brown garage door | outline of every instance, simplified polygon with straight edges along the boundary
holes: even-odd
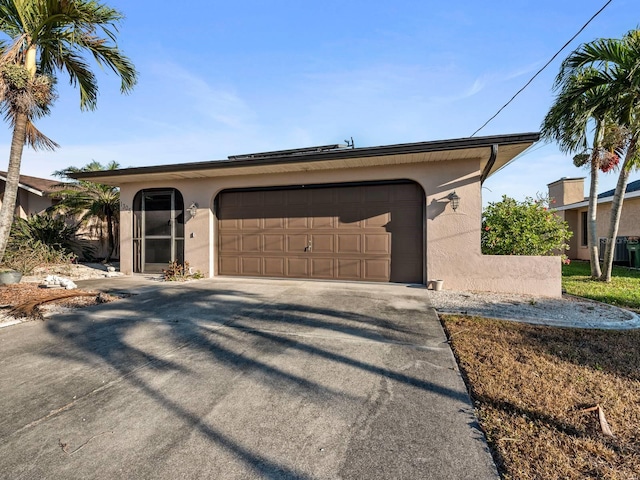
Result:
[[[229,275],[422,283],[423,261],[423,211],[424,199],[421,187],[414,183],[387,183],[377,184],[235,191],[224,191],[218,197],[218,274]]]

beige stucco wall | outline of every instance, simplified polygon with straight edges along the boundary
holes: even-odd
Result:
[[[413,180],[422,186],[426,194],[425,222],[426,240],[425,281],[443,279],[445,289],[526,293],[534,295],[557,296],[561,294],[559,257],[495,257],[482,255],[480,249],[481,202],[480,177],[480,159],[468,160],[316,171],[176,180],[161,182],[144,182],[121,185],[121,270],[126,274],[132,274],[132,212],[133,198],[139,190],[149,188],[176,188],[181,192],[186,207],[195,202],[200,207],[197,216],[188,219],[185,225],[185,260],[208,276],[215,276],[217,259],[214,250],[216,236],[213,203],[215,196],[221,191],[228,188],[295,185],[403,179]],[[455,190],[461,199],[457,213],[452,211],[447,196]]]
[[[640,236],[640,197],[625,199],[619,225],[618,236]],[[571,259],[589,260],[589,254],[587,245],[581,245],[582,219],[582,212],[588,211],[586,206],[563,212],[565,216],[575,216],[575,224],[570,223],[570,227],[575,236],[571,239],[571,249],[568,255]],[[611,202],[599,203],[597,209],[597,238],[606,237],[608,232],[611,215]]]
[[[558,207],[574,203],[580,202],[584,200],[584,178],[564,178],[555,182],[548,184],[548,190],[550,199],[552,202],[554,207]]]
[[[23,218],[39,213],[40,213],[50,207],[52,203],[50,198],[46,196],[42,197],[21,188],[19,188],[17,196],[15,213],[18,217]],[[2,203],[0,200],[0,206]]]

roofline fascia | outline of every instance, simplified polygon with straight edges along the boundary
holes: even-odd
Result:
[[[19,182],[18,187],[23,189],[38,196],[43,197],[44,197],[45,193],[45,192],[34,188]],[[7,181],[6,176],[0,175],[0,180],[5,182],[6,183]]]
[[[559,207],[555,207],[554,210],[559,211],[564,211],[573,209],[577,208],[588,207],[588,199],[583,201],[561,206]],[[640,197],[640,190],[628,193],[625,193],[624,198],[626,200],[628,199]],[[598,198],[597,203],[599,204],[604,203],[608,203],[613,201],[614,195],[602,198]]]
[[[73,173],[70,177],[79,180],[89,180],[98,177],[116,177],[128,175],[159,173],[169,173],[242,167],[284,164],[307,163],[323,160],[336,160],[349,158],[382,156],[398,154],[423,153],[470,148],[492,147],[496,145],[506,145],[530,142],[534,143],[539,140],[540,136],[538,132],[482,137],[477,137],[393,145],[339,150],[293,156],[257,158],[226,159],[215,161],[209,161],[142,167],[135,167],[116,170]]]

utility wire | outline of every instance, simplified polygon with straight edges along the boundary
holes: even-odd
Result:
[[[541,69],[539,69],[527,83],[511,97],[511,99],[507,102],[490,118],[469,137],[473,137],[501,113],[508,105],[514,101],[516,97],[526,89],[540,73],[546,69],[568,45],[581,33],[613,0],[608,0],[579,30],[573,37],[563,45]]]

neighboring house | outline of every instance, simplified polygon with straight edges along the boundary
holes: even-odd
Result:
[[[509,292],[554,296],[561,295],[559,257],[487,256],[481,254],[480,239],[482,205],[481,186],[485,179],[507,164],[538,140],[538,133],[529,133],[360,148],[348,148],[338,145],[234,156],[225,160],[166,165],[74,174],[75,178],[121,187],[120,232],[120,268],[125,274],[158,272],[172,260],[185,261],[207,276],[237,276],[369,281],[428,284],[437,279],[443,280],[445,289]]]
[[[21,218],[26,218],[31,215],[41,213],[56,203],[55,191],[60,190],[59,181],[52,180],[35,177],[20,175],[20,180],[16,204],[15,215]],[[0,171],[0,205],[4,194],[7,172]]]
[[[571,230],[574,234],[569,243],[570,248],[567,253],[568,258],[574,259],[589,260],[588,243],[588,198],[584,198],[584,178],[563,178],[548,185],[549,197],[556,202],[551,205],[557,209],[560,216],[567,221]],[[628,261],[628,253],[625,246],[627,236],[640,236],[640,179],[627,184],[614,256],[615,261],[623,262]],[[602,247],[602,241],[606,236],[609,228],[611,208],[614,190],[609,190],[598,195],[597,220],[597,233]],[[603,248],[599,248],[601,260],[603,255]]]
[[[59,199],[55,193],[62,189],[59,180],[52,180],[29,176],[25,175],[21,175],[16,203],[15,215],[21,218],[26,218],[32,215],[44,213],[50,207],[58,203]],[[104,258],[108,252],[108,247],[101,228],[101,222],[94,221],[80,228],[78,232],[78,237],[83,240],[87,241],[94,249],[93,255],[97,258]],[[7,173],[0,171],[0,206],[4,193]],[[77,222],[77,218],[67,217],[66,221],[70,223]],[[118,254],[116,250],[114,258],[117,258]]]

